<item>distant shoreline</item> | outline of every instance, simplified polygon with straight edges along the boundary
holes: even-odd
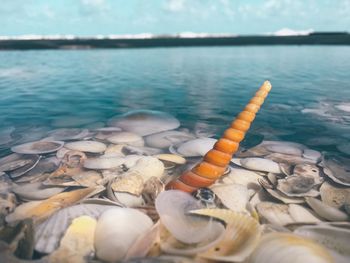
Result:
[[[306,35],[284,36],[221,36],[199,37],[158,36],[149,38],[115,38],[111,39],[107,38],[84,38],[62,39],[6,39],[0,40],[0,50],[29,50],[52,49],[83,49],[106,48],[136,48],[159,47],[179,47],[202,46],[236,46],[269,45],[350,45],[350,34],[345,32],[316,32]]]

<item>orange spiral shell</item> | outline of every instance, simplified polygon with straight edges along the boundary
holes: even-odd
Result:
[[[223,135],[215,144],[212,150],[208,151],[201,162],[199,163],[189,171],[184,172],[181,176],[174,181],[170,182],[166,187],[166,189],[176,189],[191,193],[192,192],[201,187],[207,187],[214,183],[217,179],[223,175],[228,166],[233,155],[239,149],[239,144],[244,138],[246,133],[249,129],[251,124],[255,118],[255,115],[259,110],[272,87],[269,81],[265,81],[258,91],[256,92],[254,97],[251,99],[242,112],[237,115],[236,119],[232,122],[230,127],[225,131]]]

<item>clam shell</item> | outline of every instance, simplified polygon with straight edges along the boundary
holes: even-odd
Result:
[[[144,199],[143,199],[142,195],[138,196],[125,192],[115,192],[114,191],[112,200],[115,200],[123,205],[123,206],[128,207],[140,207],[145,205]],[[109,194],[108,196],[110,198],[111,198]]]
[[[321,185],[320,189],[320,193],[323,204],[324,203],[327,205],[337,208],[341,207],[345,204],[350,204],[350,189],[342,187],[336,186],[327,182],[325,182]]]
[[[46,199],[61,192],[65,190],[65,188],[59,187],[51,187],[45,186],[40,182],[35,182],[37,183],[32,183],[21,185],[17,185],[11,189],[17,195],[23,200],[41,200]]]
[[[142,137],[134,133],[128,132],[118,132],[113,135],[107,138],[107,142],[108,141],[115,144],[124,144],[136,146],[144,146],[144,141]]]
[[[176,147],[174,146],[171,151],[172,153],[181,155],[185,157],[189,157],[204,156],[208,151],[212,149],[217,140],[212,138],[197,138],[199,139],[195,139],[187,141],[183,143]]]
[[[179,131],[171,130],[173,131],[166,131],[146,136],[145,139],[146,144],[151,147],[160,148],[167,148],[171,146],[172,145],[179,144],[189,140],[195,139],[195,136],[187,132]]]
[[[322,154],[319,152],[315,150],[309,149],[305,149],[302,156],[304,158],[310,159],[314,161],[315,162],[319,162],[321,160]]]
[[[71,223],[73,219],[77,218],[84,215],[97,219],[103,212],[116,206],[111,205],[87,204],[79,204],[73,206],[61,209],[39,225],[35,227],[35,249],[42,253],[52,253],[59,246],[59,242],[64,234],[66,230]]]
[[[112,187],[113,191],[120,192],[125,192],[139,196],[142,192],[144,186],[144,181],[141,174],[140,173],[133,171],[128,171],[121,176],[114,179],[111,184],[111,189]]]
[[[65,148],[67,148],[71,150],[81,151],[82,152],[99,153],[103,152],[107,149],[106,145],[100,142],[92,141],[76,141],[74,142],[66,143],[65,146]]]
[[[124,131],[133,132],[142,136],[144,136],[164,131],[175,129],[180,126],[180,122],[175,118],[169,114],[162,112],[158,111],[142,110],[135,110],[113,118],[109,121],[109,125],[118,127],[123,129]]]
[[[238,184],[246,186],[249,189],[257,190],[261,189],[258,179],[262,177],[256,172],[240,168],[236,168],[230,167],[230,172],[226,175],[222,177],[222,178],[218,180],[222,182],[225,184]]]
[[[35,141],[37,142],[32,142],[19,145],[12,147],[10,151],[21,154],[44,154],[58,151],[59,149],[63,147],[64,143],[63,141]]]
[[[307,197],[306,200],[307,204],[321,217],[326,219],[330,221],[343,221],[348,220],[348,215],[338,209],[328,205],[317,199],[311,197]]]
[[[249,259],[249,263],[278,263],[282,262],[287,263],[303,263],[307,262],[320,263],[333,263],[334,259],[327,249],[313,241],[299,236],[294,234],[284,233],[280,233],[270,233],[263,236],[258,245]]]
[[[254,219],[252,217],[224,209],[199,209],[201,210],[191,211],[193,214],[209,216],[222,220],[227,224],[224,236],[216,245],[200,255],[202,257],[212,260],[233,262],[245,260],[251,253],[254,249],[259,241],[261,234],[261,229],[259,223]]]
[[[295,222],[300,223],[318,223],[323,222],[315,214],[314,212],[300,205],[294,204],[290,204],[288,210],[289,213]]]
[[[184,192],[176,190],[168,190],[159,194],[155,201],[155,206],[161,221],[170,233],[178,240],[186,244],[199,243],[207,238],[208,233],[210,233],[213,222],[207,220],[203,218],[187,215],[187,212],[193,210],[203,208],[203,206],[200,202],[190,195]]]
[[[314,178],[310,177],[303,176],[299,176],[291,175],[293,176],[289,176],[284,179],[280,179],[278,180],[277,189],[286,195],[290,197],[295,197],[310,196],[315,197],[319,195],[319,192],[313,189],[313,187],[315,184]]]
[[[150,230],[153,225],[152,220],[145,214],[135,209],[125,208],[113,208],[103,213],[100,217],[97,223],[94,243],[96,251],[96,255],[99,259],[107,261],[115,261],[122,260],[131,246],[137,239],[141,235]]]
[[[346,186],[350,186],[350,159],[338,156],[330,155],[325,155],[322,161],[324,168],[323,170],[326,175],[333,181],[339,184]]]
[[[116,168],[120,166],[125,163],[125,158],[121,157],[101,157],[97,158],[89,158],[85,160],[84,161],[83,167],[89,169],[94,169],[98,170],[111,169]]]
[[[256,206],[259,216],[263,219],[272,224],[279,225],[277,226],[282,226],[296,222],[294,220],[289,213],[289,209],[288,205],[272,203],[273,202],[261,202],[256,205]]]
[[[63,261],[82,263],[86,262],[85,257],[89,256],[94,250],[94,235],[97,222],[95,219],[88,216],[80,216],[82,217],[75,218],[72,223],[68,228],[61,241],[58,249],[49,255],[49,261],[53,263],[59,263]]]
[[[125,156],[123,152],[122,151],[124,147],[124,145],[109,145],[105,151],[103,156],[106,157],[123,157]]]
[[[271,153],[271,154],[264,156],[264,158],[269,159],[278,163],[285,163],[289,165],[306,164],[304,163],[312,164],[316,164],[317,162],[315,160],[298,156],[289,155],[278,153]]]
[[[39,162],[41,157],[38,155],[23,155],[14,153],[1,159],[0,160],[0,172],[5,171],[11,178],[15,178],[19,177],[23,175],[34,168]]]
[[[242,158],[244,159],[233,158],[231,161],[236,164],[243,167],[251,170],[267,172],[276,173],[278,174],[282,172],[279,167],[278,163],[268,159],[251,157],[252,158]]]

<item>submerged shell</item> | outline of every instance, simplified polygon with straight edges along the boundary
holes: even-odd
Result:
[[[323,159],[324,171],[324,172],[329,178],[335,182],[345,186],[350,186],[350,159],[339,156],[329,155],[325,155]]]
[[[61,192],[65,190],[65,188],[59,187],[54,187],[44,186],[41,182],[37,182],[35,183],[30,183],[22,185],[18,185],[14,187],[13,187],[12,191],[20,197],[21,199],[26,200],[41,200],[46,199]]]
[[[246,186],[249,189],[257,190],[261,189],[258,179],[262,177],[261,175],[254,171],[252,171],[240,168],[236,168],[230,167],[230,172],[226,175],[222,177],[218,180],[220,181],[220,180],[225,184],[238,184]]]
[[[187,141],[177,146],[174,153],[176,154],[177,153],[183,156],[187,157],[191,157],[204,156],[208,151],[212,149],[217,140],[212,138],[197,138],[199,139],[195,139]]]
[[[121,157],[101,157],[97,158],[89,158],[85,160],[83,165],[85,168],[92,169],[102,170],[107,169],[111,169],[116,168],[120,166],[125,163],[125,158]]]
[[[254,219],[252,217],[224,209],[201,209],[190,212],[194,214],[208,216],[222,220],[227,224],[225,233],[222,239],[214,246],[199,256],[202,257],[217,261],[239,262],[245,260],[249,256],[256,246],[259,241],[261,234],[261,229],[259,223]]]
[[[245,168],[252,170],[267,172],[276,173],[278,174],[282,172],[278,164],[278,163],[268,159],[251,157],[252,158],[245,158],[241,159],[235,158],[232,159],[232,162]]]
[[[112,187],[113,191],[120,192],[125,192],[139,196],[142,192],[144,185],[144,181],[141,174],[137,172],[133,171],[129,171],[124,174],[120,177],[115,178],[112,182],[111,185],[111,189]]]
[[[211,230],[212,222],[205,219],[189,215],[187,213],[192,210],[203,208],[202,203],[190,195],[184,192],[176,190],[168,190],[159,194],[155,202],[155,206],[161,221],[173,236],[180,241],[187,244],[196,243],[200,242],[206,239],[207,235]]]
[[[55,152],[61,148],[63,147],[64,143],[63,141],[35,141],[37,142],[32,142],[19,145],[12,147],[11,150],[12,151],[16,153],[23,154],[44,154],[48,153]]]
[[[88,129],[72,128],[60,128],[62,129],[57,129],[53,130],[48,133],[49,138],[51,138],[54,140],[66,141],[69,140],[77,140],[82,139],[88,135],[89,135],[89,131]]]
[[[164,165],[161,161],[154,157],[148,156],[144,156],[146,157],[142,157],[136,161],[136,164],[130,168],[130,171],[138,172],[142,177],[144,181],[146,181],[152,177],[162,178],[161,177],[164,172]]]
[[[315,186],[315,182],[312,177],[298,176],[289,176],[284,179],[280,179],[278,180],[277,189],[288,196],[293,197],[293,196],[297,197],[306,196],[312,196],[314,197],[319,195],[319,192],[313,189],[314,184]]]
[[[314,212],[300,205],[294,204],[290,204],[288,209],[289,213],[293,219],[296,223],[320,223],[321,221],[315,214]]]
[[[114,126],[121,128],[125,131],[133,132],[142,136],[164,131],[175,129],[179,127],[180,123],[177,119],[170,115],[166,113],[158,111],[144,110],[136,110],[134,111],[128,112],[122,115],[117,116],[113,118],[109,121],[109,125]]]
[[[107,149],[106,145],[100,142],[92,141],[74,141],[76,142],[72,142],[65,144],[65,147],[71,150],[81,151],[82,152],[99,153],[103,152]]]
[[[172,145],[181,143],[190,140],[195,139],[195,136],[187,132],[173,130],[171,131],[166,131],[150,135],[148,135],[145,139],[146,144],[151,147],[162,148],[167,148]]]
[[[251,256],[249,262],[252,263],[278,263],[282,262],[287,263],[303,263],[307,262],[318,263],[333,263],[334,259],[327,249],[311,240],[303,238],[299,236],[294,234],[284,233],[271,233],[264,235],[259,244]]]
[[[122,260],[131,246],[137,239],[141,235],[150,229],[153,225],[152,220],[145,214],[135,209],[125,208],[113,208],[103,213],[100,217],[97,223],[94,243],[96,251],[96,255],[99,259],[107,261],[115,261]]]
[[[34,168],[39,162],[40,160],[40,156],[38,155],[24,155],[15,153],[0,159],[0,172],[5,171],[11,178],[15,178],[19,177],[23,175]]]
[[[115,134],[107,138],[107,142],[108,141],[115,144],[124,144],[136,146],[144,146],[144,141],[142,137],[137,134],[129,132],[116,132]]]
[[[324,182],[320,188],[320,192],[322,201],[326,204],[333,207],[338,208],[342,207],[345,204],[350,204],[350,189],[348,188],[340,187],[333,184],[327,183],[329,182]]]
[[[306,200],[307,204],[321,217],[326,219],[330,221],[344,221],[348,219],[348,215],[345,213],[334,207],[327,205],[321,201],[317,199],[311,197],[307,197]]]
[[[73,219],[85,215],[97,219],[103,212],[107,210],[116,207],[111,205],[87,204],[80,204],[72,206],[60,210],[45,221],[38,225],[35,229],[35,249],[42,253],[50,253],[55,250],[58,246],[61,238],[65,232],[67,228]]]
[[[275,225],[282,226],[293,223],[295,221],[294,220],[289,213],[289,209],[288,205],[272,203],[273,202],[259,202],[256,207],[259,214],[261,218],[262,218],[268,222]]]

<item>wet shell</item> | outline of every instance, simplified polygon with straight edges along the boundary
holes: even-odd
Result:
[[[60,243],[59,248],[51,254],[50,253],[49,259],[50,263],[73,262],[82,263],[86,262],[85,257],[89,256],[94,250],[94,235],[97,222],[95,219],[88,216],[80,216],[82,217],[75,218],[72,223],[68,228]]]
[[[159,160],[173,163],[178,164],[184,164],[186,163],[186,159],[178,155],[172,154],[160,154],[152,156],[159,159]]]
[[[72,175],[72,179],[80,185],[82,186],[89,187],[93,187],[99,185],[103,178],[101,174],[99,172],[91,170],[92,171],[84,171],[73,176]]]
[[[265,147],[268,151],[276,153],[286,154],[291,155],[300,156],[303,154],[303,150],[299,147],[295,147],[286,145],[274,144],[270,144],[272,145],[266,145]]]
[[[124,192],[132,194],[139,196],[142,192],[144,185],[144,181],[141,174],[140,173],[133,171],[129,171],[122,175],[122,176],[115,178],[111,184],[111,189],[112,187],[113,191],[120,192]]]
[[[336,208],[340,208],[341,207],[345,204],[350,204],[350,189],[337,186],[334,185],[327,182],[324,182],[320,188],[320,192],[322,201],[323,202],[328,205]]]
[[[170,233],[178,240],[187,244],[198,243],[206,239],[211,230],[212,222],[206,219],[193,216],[187,214],[189,211],[203,208],[203,204],[190,195],[184,192],[177,190],[168,190],[159,194],[155,202],[155,206],[161,221]]]
[[[108,141],[115,144],[124,144],[136,146],[144,146],[144,141],[142,137],[134,133],[128,132],[118,132],[112,136],[108,137],[107,140]]]
[[[187,141],[174,148],[175,152],[172,153],[177,154],[179,154],[185,157],[189,157],[204,156],[208,151],[212,149],[217,140],[212,138],[200,138],[188,141]]]
[[[321,221],[321,219],[312,211],[300,205],[294,204],[290,204],[288,209],[289,213],[295,222],[300,223],[320,223]]]
[[[328,205],[317,199],[311,197],[307,197],[306,200],[307,204],[321,217],[326,219],[330,221],[344,221],[348,219],[348,215],[338,209]]]
[[[145,141],[148,146],[158,148],[167,148],[171,146],[172,145],[176,145],[184,142],[190,140],[195,139],[195,136],[187,132],[179,131],[171,130],[173,131],[166,131],[159,133],[153,134],[146,137],[145,136]]]
[[[111,169],[116,168],[124,164],[125,160],[123,157],[101,157],[97,158],[89,158],[85,160],[83,166],[88,169],[94,169],[98,170]]]
[[[278,163],[268,159],[251,157],[252,158],[245,158],[241,159],[235,158],[232,159],[232,162],[245,168],[252,170],[276,173],[278,174],[282,172],[279,167]]]
[[[216,245],[200,255],[202,257],[217,261],[239,262],[245,260],[249,256],[256,246],[259,241],[261,234],[261,229],[259,223],[254,219],[252,217],[224,209],[201,209],[196,211],[192,211],[193,214],[209,216],[222,220],[227,224],[224,236]]]
[[[1,169],[0,172],[2,171],[6,171],[6,172],[11,178],[15,178],[19,177],[23,175],[34,168],[39,162],[40,160],[40,156],[38,155],[26,155],[16,154],[16,153],[5,157],[0,160]]]
[[[65,144],[65,147],[71,150],[81,151],[82,152],[99,153],[103,152],[107,149],[106,145],[100,142],[92,141],[75,141],[77,142],[72,142]]]
[[[319,152],[315,150],[309,149],[305,149],[302,156],[304,158],[310,159],[314,161],[315,163],[320,161],[322,156],[323,155]]]
[[[299,236],[294,234],[282,233],[270,233],[263,236],[258,245],[249,259],[249,263],[301,263],[311,262],[316,263],[334,263],[334,259],[327,249],[311,240],[303,238]]]
[[[330,155],[325,155],[322,161],[324,167],[323,171],[329,178],[335,182],[345,186],[350,186],[350,159],[338,156]]]
[[[321,177],[321,173],[320,168],[315,165],[311,164],[299,164],[294,167],[293,172],[294,175],[300,175],[305,177],[309,177],[314,179],[315,185],[320,184],[325,180]]]
[[[42,253],[52,253],[59,246],[59,242],[68,227],[71,223],[73,219],[85,215],[97,219],[103,212],[107,210],[116,207],[111,205],[87,204],[80,204],[65,208],[60,210],[35,228],[35,249]]]
[[[62,129],[57,129],[53,130],[48,133],[49,138],[50,138],[53,140],[65,141],[70,140],[77,140],[82,139],[89,135],[89,131],[88,129],[70,128],[60,128]]]
[[[305,202],[304,198],[300,197],[290,197],[277,190],[271,189],[266,189],[265,187],[265,189],[270,195],[286,204],[290,204],[294,203],[296,204],[300,204]]]
[[[288,205],[272,203],[273,202],[261,202],[256,205],[256,207],[260,217],[266,221],[272,224],[279,225],[277,226],[282,226],[293,223],[295,221],[294,220],[289,213],[289,209]]]
[[[138,172],[142,177],[144,181],[146,181],[152,177],[162,178],[161,177],[164,172],[164,165],[161,161],[154,157],[148,156],[144,157],[143,157],[136,161],[136,164],[130,168],[130,171]]]
[[[280,179],[278,180],[277,189],[286,195],[290,197],[295,197],[310,196],[314,197],[319,195],[319,192],[313,189],[314,184],[315,186],[315,182],[312,177],[298,176],[289,176],[284,179]]]
[[[231,166],[229,173],[221,178],[219,181],[221,181],[225,184],[238,184],[246,186],[249,189],[257,190],[261,189],[258,179],[262,177],[261,175],[260,175],[256,172],[239,168],[232,168]]]
[[[125,156],[123,152],[124,145],[109,145],[105,151],[103,156],[106,157],[123,157]]]
[[[41,182],[37,182],[35,183],[30,183],[22,185],[18,185],[12,188],[12,191],[17,195],[23,200],[41,200],[46,199],[61,192],[65,190],[65,188],[59,187],[52,187],[44,186]]]
[[[100,217],[97,223],[94,242],[97,258],[107,261],[118,261],[123,259],[131,246],[137,239],[141,235],[150,230],[153,225],[152,220],[145,214],[135,209],[125,208],[113,208],[103,213]]]
[[[15,146],[11,148],[12,151],[16,153],[23,154],[44,154],[48,153],[55,152],[61,148],[63,147],[64,143],[63,141],[37,141],[35,142],[26,143],[24,144]]]

